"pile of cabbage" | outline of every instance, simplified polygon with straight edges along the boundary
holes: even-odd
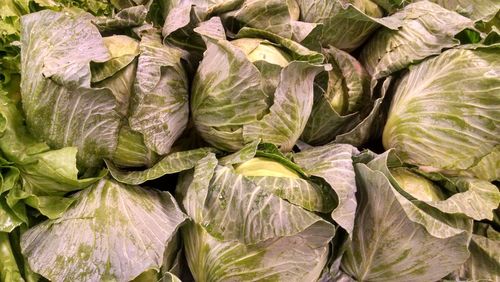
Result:
[[[429,1],[357,0],[1,0],[0,17],[0,281],[464,281],[498,281],[500,273],[500,2],[493,0]]]

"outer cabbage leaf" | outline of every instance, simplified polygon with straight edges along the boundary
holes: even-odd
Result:
[[[118,167],[131,168],[151,167],[159,160],[159,155],[147,147],[144,143],[144,138],[141,134],[130,129],[129,125],[123,125],[120,130],[120,134],[118,138],[118,143],[112,158],[112,163]]]
[[[165,250],[164,260],[158,276],[156,278],[160,282],[179,282],[190,276],[187,264],[185,260],[184,252],[181,243],[181,239],[180,232],[178,232],[174,239],[171,240]]]
[[[165,14],[166,18],[162,33],[165,36],[173,35],[174,31],[183,31],[185,36],[192,33],[192,29],[198,25],[199,23],[209,19],[211,16],[215,16],[221,13],[233,10],[240,6],[244,0],[190,0],[182,1],[176,0],[174,1],[165,1]]]
[[[500,9],[500,2],[493,0],[429,0],[446,8],[457,12],[473,20],[483,20],[487,21],[492,19],[496,15]]]
[[[90,65],[92,75],[91,82],[95,88],[106,88],[111,90],[116,100],[117,110],[122,116],[126,116],[129,108],[129,100],[133,87],[133,83],[136,70],[136,56],[140,53],[139,44],[136,40],[130,37],[122,35],[115,35],[104,37],[103,40],[112,58],[104,63],[93,63]]]
[[[382,129],[384,125],[385,118],[383,108],[384,103],[391,97],[388,93],[394,77],[388,77],[382,80],[382,83],[372,80],[370,91],[372,94],[373,103],[369,112],[366,116],[362,115],[358,115],[349,122],[357,123],[353,128],[341,134],[337,135],[332,142],[339,143],[346,143],[355,146],[362,146],[367,142],[371,140],[376,140],[380,137]]]
[[[129,281],[149,269],[159,269],[163,261],[164,250],[178,228],[187,218],[181,211],[172,196],[168,193],[134,186],[126,186],[109,179],[103,179],[92,187],[73,195],[77,202],[59,219],[46,221],[30,229],[23,235],[21,243],[22,251],[34,271],[51,280],[64,280],[91,281],[108,280]]]
[[[312,280],[317,279],[327,259],[328,243],[334,235],[335,230],[333,226],[315,215],[287,202],[272,194],[266,193],[262,188],[243,176],[235,174],[229,167],[218,166],[214,155],[208,155],[198,163],[193,172],[184,173],[179,181],[178,188],[183,205],[194,221],[183,227],[183,234],[187,260],[194,277],[198,280],[210,279],[215,281],[265,279],[292,280],[303,279]],[[298,246],[290,249],[290,245]]]
[[[300,61],[304,61],[308,62],[312,64],[322,64],[325,60],[324,56],[320,53],[309,49],[300,44],[299,44],[294,41],[272,33],[267,31],[251,28],[242,28],[235,37],[240,38],[259,38],[267,40],[282,47],[281,48],[291,56],[292,60]]]
[[[223,19],[225,25],[231,32],[236,33],[243,27],[250,27],[265,30],[287,38],[292,38],[292,26],[294,21],[298,19],[298,7],[295,0],[232,0],[228,1],[216,0],[205,1],[195,0],[187,1],[166,1],[166,20],[163,29],[163,35],[168,37],[167,40],[176,43],[184,42],[188,45],[198,45],[198,47],[202,47],[203,42],[189,37],[199,37],[192,30],[201,22],[208,20],[212,17],[219,16]]]
[[[281,198],[310,211],[325,213],[331,212],[338,204],[338,199],[334,192],[328,184],[318,179],[311,179],[304,170],[281,153],[277,147],[271,144],[260,144],[260,140],[256,140],[246,145],[240,150],[232,154],[221,157],[218,161],[221,165],[233,167],[257,185],[262,188],[265,192],[273,194]],[[265,175],[267,176],[249,176],[247,166],[245,170],[238,166],[256,157],[269,161],[285,167],[293,174],[297,174],[297,177],[288,177]],[[260,170],[263,165],[256,165],[255,169]],[[299,175],[303,177],[299,179]]]
[[[464,265],[459,270],[459,279],[471,281],[496,281],[500,275],[500,234],[494,230],[490,230],[488,236],[485,236],[473,234],[469,248],[471,255]]]
[[[342,261],[342,269],[357,280],[384,281],[434,281],[441,278],[461,265],[470,256],[467,247],[470,238],[471,224],[459,218],[445,217],[429,209],[429,214],[402,196],[390,183],[383,173],[369,167],[387,163],[385,158],[373,161],[370,165],[356,164],[357,180],[359,191],[359,205],[353,233],[353,239],[347,249]],[[458,227],[445,223],[444,219]]]
[[[428,171],[441,171],[447,174],[457,174],[476,166],[483,158],[491,153],[500,142],[500,97],[497,93],[500,86],[500,60],[497,55],[498,49],[493,47],[475,50],[459,49],[449,50],[435,58],[427,60],[412,68],[399,82],[389,112],[383,135],[384,148],[394,148],[403,161],[420,166]]]
[[[21,58],[22,70],[21,91],[28,127],[32,133],[53,148],[72,146],[78,147],[78,161],[81,166],[87,168],[98,167],[102,158],[110,155],[116,147],[120,117],[117,112],[115,98],[109,89],[96,89],[90,87],[91,75],[89,64],[93,62],[103,62],[110,59],[110,55],[97,29],[91,22],[92,16],[84,13],[62,13],[47,10],[22,17],[22,49]]]
[[[164,38],[164,42],[181,48],[187,51],[186,57],[192,66],[191,71],[195,71],[196,67],[203,56],[206,47],[202,39],[194,30],[197,26],[203,24],[206,14],[202,8],[193,7],[191,1],[173,1],[163,0],[161,2],[164,7],[164,22],[162,30],[162,34]]]
[[[445,8],[456,12],[475,21],[478,20],[483,20],[487,21],[492,19],[499,10],[500,8],[500,2],[493,0],[427,0],[427,1],[435,3]],[[391,13],[412,2],[417,2],[423,0],[372,0],[387,11]]]
[[[288,178],[286,177],[271,177],[267,176],[259,177],[246,177],[267,192],[275,195],[291,203],[302,207],[307,210],[315,212],[327,213],[332,211],[338,205],[338,201],[337,197],[331,188],[323,183],[317,183],[310,180]]]
[[[264,190],[290,202],[311,211],[317,211],[323,213],[331,212],[335,208],[331,217],[350,233],[352,228],[356,206],[354,195],[356,190],[353,166],[351,157],[359,152],[350,145],[337,144],[305,149],[302,152],[285,156],[272,144],[259,144],[259,140],[248,144],[239,151],[219,159],[220,164],[227,166],[245,163],[255,157],[265,158],[279,163],[304,178],[268,176],[245,176]]]
[[[378,79],[390,75],[395,72],[406,68],[411,64],[418,62],[432,55],[440,54],[443,49],[450,48],[459,45],[460,41],[454,37],[461,31],[467,28],[473,28],[473,21],[454,12],[445,9],[435,4],[425,1],[409,4],[404,9],[389,17],[402,20],[402,26],[399,30],[380,29],[367,44],[363,47],[360,58],[366,69],[374,79]]]
[[[290,151],[298,140],[306,124],[312,110],[313,100],[313,85],[314,77],[321,71],[320,67],[311,65],[305,62],[292,62],[282,70],[279,83],[274,96],[274,102],[269,109],[270,112],[260,120],[250,124],[243,126],[243,139],[247,142],[261,138],[264,142],[277,144],[283,152]]]
[[[131,27],[139,26],[143,24],[146,18],[148,10],[144,5],[138,5],[140,6],[135,6],[124,9],[119,12],[111,18],[104,16],[96,18],[95,23],[100,31],[107,31]]]
[[[354,147],[344,144],[333,144],[307,149],[299,153],[293,155],[293,160],[307,173],[314,176],[323,178],[331,187],[338,197],[338,206],[332,211],[332,219],[336,222],[350,234],[352,233],[354,222],[357,204],[355,196],[356,190],[356,186],[354,169],[352,163],[352,156],[358,152]]]
[[[67,0],[32,0],[41,7],[45,9],[58,10],[62,10],[66,7],[67,8],[77,8],[90,13],[96,16],[100,16],[111,15],[113,11],[113,7],[110,2],[114,1],[100,0],[81,0],[77,1]]]
[[[306,212],[297,206],[288,204],[280,198],[268,193],[264,189],[242,176],[232,173],[230,169],[226,167],[218,166],[215,171],[211,183],[211,191],[206,196],[201,224],[208,229],[210,234],[220,240],[227,241],[237,240],[245,244],[256,244],[277,237],[293,235],[314,224],[320,219],[312,213]],[[280,214],[280,217],[270,217],[265,215]],[[236,208],[240,209],[240,213],[235,213]]]
[[[147,7],[149,7],[152,5],[152,1],[150,0],[111,0],[109,1],[116,9],[120,10],[124,10],[130,8],[132,8],[139,5],[143,5]]]
[[[111,35],[113,36],[104,37],[103,41],[107,48],[110,54],[110,60],[102,63],[91,63],[91,83],[95,83],[100,82],[113,76],[133,62],[136,56],[140,54],[139,43],[135,39],[122,35]],[[133,80],[133,77],[129,80]]]
[[[381,7],[390,14],[392,14],[399,9],[403,8],[406,5],[412,2],[412,0],[371,0],[379,6]]]
[[[167,174],[171,174],[176,173],[193,168],[197,162],[208,154],[217,151],[211,148],[201,148],[192,150],[173,153],[166,156],[150,168],[140,171],[131,171],[121,170],[108,161],[106,161],[107,166],[113,178],[123,183],[135,185],[141,184],[149,180],[156,179]]]
[[[165,21],[162,32],[165,41],[189,51],[186,55],[195,69],[203,55],[206,45],[198,33],[194,32],[195,28],[214,17],[218,16],[222,18],[224,22],[224,26],[228,28],[228,32],[235,34],[243,27],[248,27],[257,28],[275,33],[286,38],[291,38],[294,24],[298,18],[298,8],[295,0],[209,0],[164,1],[162,3],[164,7]],[[306,33],[305,29],[299,28],[302,31]]]
[[[299,15],[298,6],[295,0],[245,0],[239,8],[221,15],[227,27],[234,32],[237,32],[240,27],[251,27],[267,31],[288,38],[292,38],[293,28],[293,21],[298,19]]]
[[[379,27],[384,26],[390,29],[397,29],[400,25],[400,21],[396,18],[382,18],[382,12],[378,6],[370,1],[351,1],[329,0],[297,0],[301,13],[301,20],[310,23],[320,23],[318,27],[319,31],[311,31],[310,36],[319,36],[313,40],[305,38],[304,42],[319,41],[324,48],[330,45],[343,50],[351,51],[362,45],[365,40]]]
[[[494,216],[494,210],[500,205],[500,193],[497,187],[487,181],[474,178],[464,177],[457,177],[447,178],[439,174],[422,174],[425,176],[429,176],[432,180],[437,181],[453,195],[442,201],[431,201],[425,202],[429,205],[439,209],[440,211],[451,214],[461,213],[477,221],[488,219],[489,220],[493,220]],[[418,171],[417,171],[417,173],[423,173]]]
[[[376,169],[382,172],[388,178],[392,185],[415,203],[422,202],[437,209],[443,213],[452,214],[461,214],[478,221],[483,220],[493,220],[494,216],[494,210],[500,205],[500,193],[496,186],[486,181],[474,178],[464,177],[447,177],[438,173],[426,173],[414,168],[398,167],[401,165],[396,165],[390,168],[382,162],[377,162]],[[424,200],[417,196],[411,195],[411,188],[406,189],[405,185],[422,185],[417,188],[421,194],[430,197]],[[435,186],[426,191],[425,187],[428,183]],[[392,150],[388,159],[395,158]],[[399,178],[403,183],[398,182]],[[433,190],[439,190],[434,193]]]
[[[238,151],[223,157],[219,159],[219,164],[227,166],[245,162],[250,160],[255,157],[260,144],[260,140],[256,140],[247,144],[241,149]]]
[[[403,189],[392,175],[388,169],[399,168],[404,165],[399,157],[395,154],[394,150],[390,150],[380,155],[375,154],[367,158],[367,164],[369,168],[377,171],[383,173],[390,183],[392,188],[397,191],[396,197],[401,200],[402,206],[411,220],[424,226],[429,233],[436,237],[448,236],[452,236],[465,231],[469,231],[471,226],[471,218],[452,212],[451,214],[432,207],[429,204],[419,200]],[[446,185],[442,187],[449,190],[453,193],[467,192],[467,188],[458,187],[453,183],[450,185]],[[467,210],[467,207],[457,209]],[[465,214],[466,212],[461,212]]]
[[[454,11],[475,21],[480,20],[488,21],[492,19],[498,12],[500,8],[500,4],[498,1],[490,0],[482,1],[484,0],[430,0],[428,1],[433,2],[447,9]]]
[[[140,33],[141,37],[140,48],[141,54],[138,60],[136,79],[134,83],[135,92],[132,97],[129,120],[130,129],[143,134],[146,146],[157,153],[163,155],[169,152],[173,143],[181,134],[187,125],[188,117],[188,79],[181,63],[182,53],[176,49],[162,45],[160,32],[153,28],[141,28]]]
[[[500,181],[500,145],[497,145],[493,151],[482,158],[474,167],[470,168],[470,174],[478,178],[483,179],[489,181]]]
[[[328,247],[318,247],[324,245],[326,241],[330,240],[333,232],[321,226],[312,227],[294,236],[280,238],[256,245],[245,245],[238,242],[220,241],[209,235],[203,227],[198,224],[189,222],[182,230],[188,263],[195,279],[199,280],[222,281],[236,280],[241,281],[269,280],[304,281],[315,281],[321,272],[322,266],[327,262]]]
[[[169,272],[166,272],[162,277],[160,281],[163,282],[183,282],[177,276]]]

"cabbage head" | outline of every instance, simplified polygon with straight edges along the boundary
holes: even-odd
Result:
[[[497,46],[473,49],[461,48],[446,51],[411,68],[400,80],[390,107],[386,124],[383,133],[383,142],[385,149],[394,148],[400,157],[406,162],[420,166],[429,171],[439,171],[449,174],[466,174],[491,180],[498,180],[496,164],[499,160],[500,132],[500,96],[498,92],[500,85],[500,60]]]
[[[235,40],[228,41],[218,18],[213,18],[195,30],[202,36],[207,45],[207,49],[194,77],[190,104],[194,125],[201,136],[214,147],[228,151],[237,151],[246,144],[259,139],[265,142],[278,145],[282,151],[290,151],[300,136],[311,113],[313,101],[313,82],[316,74],[326,67],[322,66],[323,56],[285,38],[260,30],[245,28],[240,31]]]
[[[496,186],[484,180],[465,177],[447,177],[441,174],[425,172],[402,163],[393,149],[379,155],[366,151],[357,156],[355,167],[358,190],[358,208],[351,242],[347,243],[347,250],[342,258],[341,271],[359,281],[436,281],[456,270],[478,264],[477,255],[470,257],[469,248],[470,237],[475,238],[473,231],[474,221],[491,221],[500,202],[500,193]],[[478,275],[491,275],[480,268]],[[479,243],[488,243],[485,239]],[[496,254],[494,250],[489,256]],[[495,244],[492,240],[491,247]],[[489,260],[487,255],[484,260]]]
[[[218,159],[213,153],[198,161],[194,169],[181,174],[177,188],[179,202],[193,220],[181,228],[187,262],[195,280],[227,281],[232,280],[244,281],[267,280],[314,281],[319,278],[331,255],[330,244],[338,229],[334,223],[350,232],[354,218],[351,202],[355,193],[354,173],[351,159],[354,148],[348,145],[333,145],[306,150],[289,157],[283,156],[274,145],[252,142],[236,153]]]
[[[160,32],[151,26],[137,27],[133,36],[123,35],[104,36],[98,29],[99,20],[84,12],[57,12],[47,10],[22,17],[21,89],[22,103],[27,125],[31,133],[52,148],[78,147],[77,162],[82,171],[99,169],[103,164],[103,158],[109,159],[122,167],[148,167],[154,164],[160,156],[169,153],[173,144],[186,127],[188,116],[188,81],[181,63],[182,52],[163,45]],[[117,27],[116,23],[111,20],[103,28]]]

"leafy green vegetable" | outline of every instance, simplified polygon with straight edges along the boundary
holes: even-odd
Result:
[[[500,70],[500,63],[496,47],[472,50],[466,49],[455,49],[444,52],[437,57],[425,61],[412,68],[400,80],[392,102],[383,136],[383,143],[386,148],[394,148],[404,161],[424,167],[428,170],[455,173],[475,167],[481,160],[491,154],[500,141],[498,131],[500,97],[495,94],[500,84],[498,77]]]
[[[400,29],[396,30],[392,30],[382,29],[375,34],[373,39],[364,46],[361,55],[362,62],[371,76],[377,79],[390,75],[409,66],[410,64],[415,63],[430,56],[440,54],[442,50],[459,45],[461,42],[454,37],[464,29],[473,27],[473,21],[454,12],[445,9],[435,4],[426,1],[422,1],[409,5],[399,12],[389,17],[402,20],[402,25]]]
[[[499,268],[499,264],[500,258],[499,249],[500,234],[492,228],[490,226],[485,234],[473,234],[469,248],[471,255],[464,265],[459,270],[459,279],[478,280],[493,280],[500,275]]]
[[[335,140],[336,136],[349,132],[364,119],[373,105],[370,86],[370,78],[364,68],[354,57],[343,51],[331,47],[327,49],[322,49],[327,61],[332,64],[333,69],[318,76],[315,82],[314,97],[314,102],[311,115],[301,137],[302,140],[313,145],[321,145],[329,142]],[[367,140],[359,140],[360,143]]]
[[[350,243],[342,260],[342,269],[357,280],[412,281],[428,280],[433,281],[441,278],[458,267],[467,260],[469,253],[467,248],[472,226],[472,221],[456,215],[442,213],[407,199],[391,182],[391,178],[386,175],[389,153],[384,153],[366,164],[360,163],[355,166],[358,176],[357,180],[360,191],[359,208],[354,227],[352,244]]]
[[[17,265],[13,252],[8,235],[8,233],[0,232],[0,256],[2,263],[0,266],[0,280],[5,281],[21,281],[22,277]]]
[[[264,170],[256,177],[245,163],[235,170],[231,167],[219,165],[214,155],[210,154],[198,162],[194,170],[183,174],[178,185],[179,196],[186,213],[194,220],[183,227],[183,232],[187,260],[194,277],[198,280],[212,279],[219,281],[230,279],[246,280],[253,279],[316,279],[319,275],[327,259],[328,251],[328,243],[335,234],[334,226],[313,213],[307,211],[301,207],[299,202],[293,201],[297,206],[281,199],[287,192],[282,193],[277,182],[265,181],[270,180],[287,179],[296,180],[296,174],[291,177],[275,176],[276,167],[284,166],[280,164],[271,165],[267,175]],[[292,243],[298,248],[286,248]],[[300,193],[298,189],[287,193]]]
[[[396,29],[400,26],[400,22],[395,18],[381,18],[383,15],[382,10],[374,2],[369,0],[349,1],[344,1],[336,0],[332,1],[326,0],[297,0],[301,11],[301,19],[306,22],[314,23],[318,23],[319,32],[312,32],[303,41],[314,43],[319,40],[321,46],[326,47],[330,45],[343,50],[352,51],[361,45],[370,35],[373,31],[382,26],[392,29]]]
[[[74,280],[91,281],[110,279],[129,281],[149,269],[159,269],[163,260],[163,253],[167,244],[180,226],[187,218],[181,211],[170,194],[136,186],[127,186],[110,179],[104,178],[90,188],[73,195],[75,203],[61,218],[54,220],[47,220],[27,231],[21,242],[22,252],[27,258],[33,270],[52,280],[70,279]]]
[[[66,193],[83,189],[101,178],[106,172],[101,173],[97,177],[79,178],[76,163],[77,148],[67,147],[57,150],[52,150],[44,143],[37,142],[26,129],[23,118],[13,101],[3,95],[0,95],[0,116],[4,123],[0,138],[0,149],[6,158],[3,162],[2,176],[3,180],[0,191],[8,193],[5,198],[5,211],[11,214],[9,223],[18,223],[11,226],[15,227],[22,223],[27,221],[24,203],[37,209],[44,215],[53,218],[60,216],[73,201],[64,197]],[[9,232],[14,228],[10,228]]]
[[[151,166],[155,154],[163,155],[169,152],[172,145],[186,127],[188,114],[187,97],[187,78],[180,62],[182,53],[175,49],[162,45],[159,33],[154,27],[146,26],[136,30],[141,39],[138,44],[135,39],[122,35],[103,37],[92,23],[93,17],[84,13],[65,14],[49,11],[44,11],[23,17],[23,44],[30,47],[22,53],[24,69],[21,84],[24,108],[29,129],[53,148],[72,146],[78,147],[78,163],[82,170],[100,168],[103,158],[115,159],[119,166]],[[40,32],[43,28],[41,20],[61,28],[61,30],[53,29],[50,34]],[[126,156],[131,154],[138,156],[128,161]],[[44,59],[40,60],[31,59],[33,56]],[[131,142],[130,138],[143,142]],[[79,60],[70,59],[76,56]]]
[[[492,0],[145,0],[1,0],[0,5],[0,282],[87,281],[313,281],[495,281],[499,278],[500,179],[500,60],[500,2]]]
[[[205,140],[215,147],[230,151],[238,150],[246,143],[259,139],[269,143],[279,144],[280,150],[289,151],[299,137],[311,112],[313,99],[312,84],[314,77],[321,69],[322,56],[305,48],[294,42],[263,31],[246,29],[239,33],[239,37],[244,38],[260,37],[268,40],[267,46],[263,41],[245,39],[255,45],[247,44],[249,51],[264,45],[274,50],[274,57],[278,54],[281,66],[268,59],[255,61],[240,48],[225,39],[213,35],[213,30],[221,27],[214,18],[211,25],[204,25],[196,30],[203,36],[208,48],[194,78],[191,101],[191,109],[195,126]],[[296,59],[283,67],[285,58],[282,53],[289,53],[291,58]],[[281,51],[272,46],[281,46]]]

